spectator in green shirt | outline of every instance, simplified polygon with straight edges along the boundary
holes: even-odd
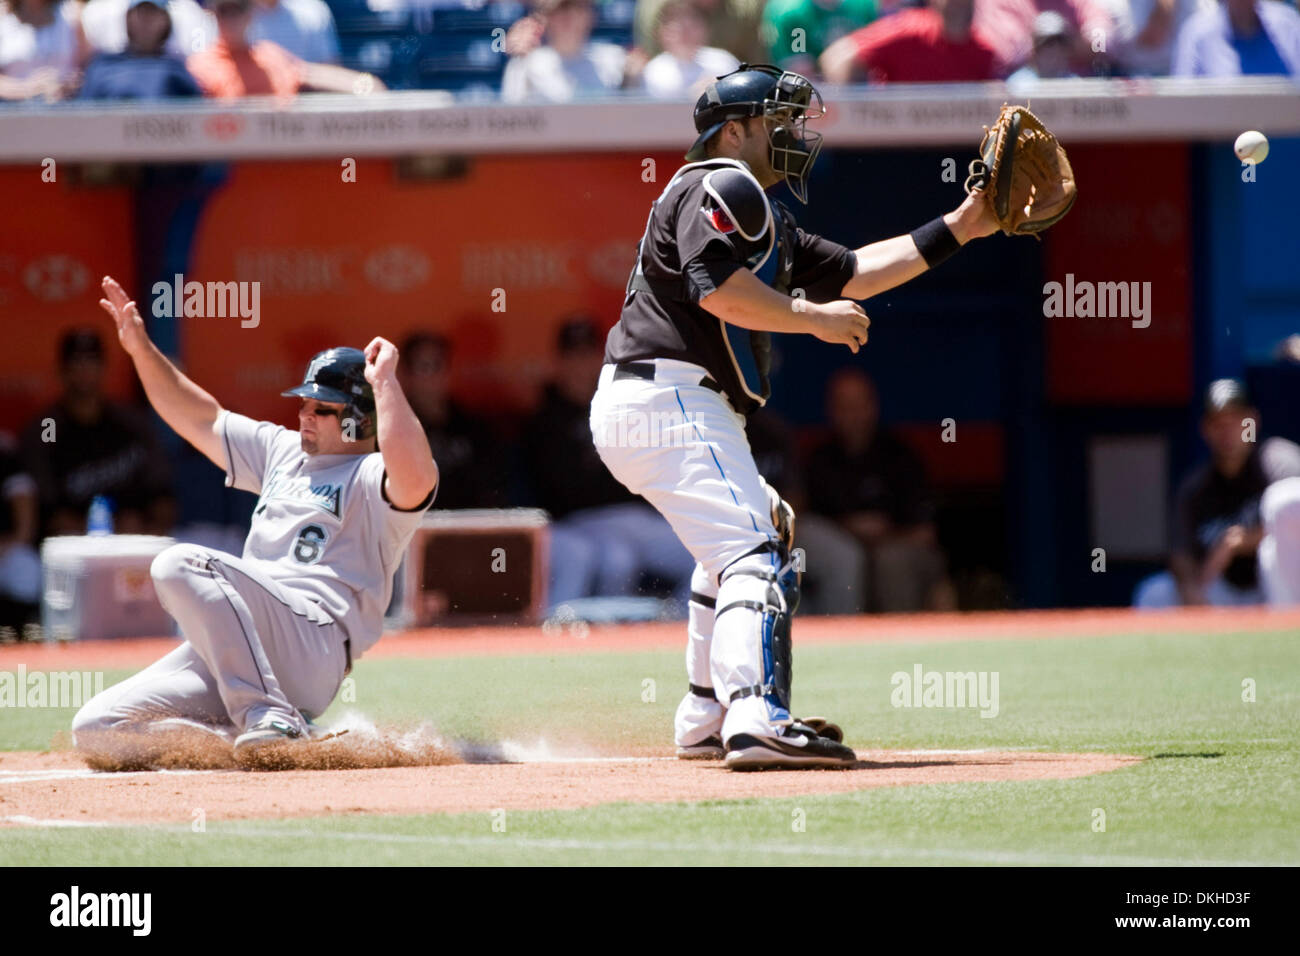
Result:
[[[878,15],[877,0],[769,0],[763,15],[761,34],[769,62],[782,68],[810,76],[816,74],[818,59],[823,51],[836,40],[874,21]]]

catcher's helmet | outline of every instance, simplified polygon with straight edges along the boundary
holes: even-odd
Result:
[[[824,112],[822,97],[809,80],[801,75],[769,65],[751,65],[742,63],[738,70],[719,77],[704,90],[694,109],[694,121],[698,136],[685,158],[693,162],[706,158],[705,145],[729,120],[761,116],[768,136],[772,169],[783,175],[792,192],[803,203],[807,203],[807,179],[822,145],[822,134],[805,130],[806,120],[819,118]]]
[[[323,351],[314,356],[307,368],[302,385],[286,391],[281,395],[310,398],[318,401],[345,405],[344,419],[351,419],[355,424],[355,437],[361,441],[375,434],[374,410],[375,406],[373,391],[364,374],[365,357],[363,352],[355,348],[339,347]]]

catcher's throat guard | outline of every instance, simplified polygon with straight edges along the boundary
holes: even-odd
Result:
[[[982,189],[1002,231],[1008,235],[1037,235],[1064,217],[1075,201],[1077,189],[1072,169],[1065,151],[1057,139],[1027,107],[1004,105],[995,124],[987,128],[980,146],[980,156],[971,162],[964,188],[967,194]]]

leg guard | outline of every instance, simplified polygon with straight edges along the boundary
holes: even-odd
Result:
[[[689,689],[678,707],[675,718],[675,740],[679,748],[692,747],[720,733],[725,710],[714,691],[710,667],[710,659],[714,628],[714,618],[718,589],[702,566],[697,564],[691,580],[691,595],[688,614],[688,643],[685,657]]]
[[[723,572],[720,583],[711,662],[715,688],[721,701],[728,709],[724,729],[724,739],[740,733],[771,735],[791,723],[790,706],[792,671],[791,618],[798,601],[798,577],[783,549],[775,543],[732,562]]]

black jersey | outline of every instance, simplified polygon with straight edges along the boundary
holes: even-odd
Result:
[[[736,409],[744,415],[766,403],[770,335],[729,325],[697,304],[743,267],[779,291],[822,303],[841,297],[844,286],[854,274],[856,261],[852,250],[801,230],[783,204],[767,198],[744,164],[722,158],[682,166],[653,205],[620,317],[607,338],[605,362],[619,363],[658,358],[682,360],[703,366],[723,389]],[[755,191],[755,201],[765,214],[756,225],[735,222],[709,181],[711,173],[725,170],[734,178],[734,170],[742,170]]]

